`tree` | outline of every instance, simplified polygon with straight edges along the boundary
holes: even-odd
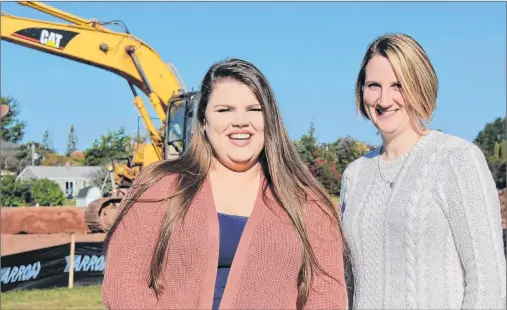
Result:
[[[294,142],[296,150],[303,161],[307,164],[312,175],[324,186],[330,195],[338,195],[341,182],[341,175],[336,168],[336,157],[334,153],[330,151],[329,146],[330,145],[318,143],[316,138],[314,124],[311,123],[308,133],[303,135],[300,140]]]
[[[65,196],[59,185],[53,181],[46,179],[39,179],[34,181],[31,187],[31,193],[36,203],[37,203],[41,206],[60,206],[64,204],[65,200]]]
[[[64,155],[69,156],[75,151],[76,151],[77,139],[76,135],[75,134],[75,130],[74,125],[71,125],[68,136],[66,154]]]
[[[75,166],[83,166],[85,162],[85,158],[84,153],[83,153],[79,151],[76,151],[72,153],[68,159],[74,167]]]
[[[63,156],[57,153],[53,152],[51,152],[46,155],[41,163],[41,165],[46,166],[61,166],[65,165],[66,160],[65,156]]]
[[[308,163],[315,159],[316,152],[317,148],[317,140],[315,136],[315,130],[313,122],[312,122],[309,129],[308,133],[302,136],[300,140],[294,142],[297,151],[303,162]]]
[[[366,144],[362,142],[356,140],[349,136],[337,139],[335,142],[330,144],[329,147],[330,151],[334,153],[336,157],[336,166],[338,173],[342,174],[346,167],[355,160],[371,151],[374,147]]]
[[[108,131],[107,134],[102,136],[94,141],[92,147],[84,151],[84,165],[97,166],[104,165],[110,162],[113,158],[122,157],[130,157],[130,147],[131,137],[126,135],[124,127],[122,127],[115,131]]]
[[[48,150],[52,152],[54,152],[54,147],[52,139],[50,134],[49,129],[46,129],[43,134],[42,139],[42,145]]]
[[[19,167],[21,170],[27,165],[32,165],[32,155],[34,160],[33,165],[40,165],[44,160],[44,159],[51,151],[46,148],[42,143],[34,141],[28,141],[28,142],[21,144],[19,148],[16,153],[16,157],[19,162]],[[36,154],[32,154],[32,144],[34,147]]]
[[[506,173],[507,151],[507,140],[503,140],[501,143],[495,142],[493,154],[487,157],[487,161],[495,182],[498,189],[502,189],[506,187]]]
[[[106,166],[101,166],[99,171],[95,172],[93,176],[92,183],[92,185],[96,186],[100,188],[104,185],[103,191],[104,192],[111,192],[113,188],[112,189],[112,184],[110,176],[110,172],[108,171]],[[107,177],[107,182],[104,184],[106,180]]]
[[[0,141],[1,145],[0,146],[1,149],[0,154],[0,168],[7,171],[16,172],[18,171],[19,162],[16,155],[20,147],[20,144],[15,144],[10,142]]]
[[[0,202],[1,206],[21,206],[26,205],[31,202],[32,199],[30,191],[29,183],[16,180],[14,175],[6,175],[1,177],[0,182]]]
[[[493,155],[495,143],[501,143],[501,141],[506,139],[506,129],[507,131],[506,122],[506,118],[501,118],[499,117],[492,122],[487,123],[483,129],[478,134],[474,141],[475,144],[481,148],[487,157]]]
[[[497,188],[502,189],[506,187],[506,161],[507,157],[506,127],[506,117],[502,118],[498,118],[494,121],[486,124],[483,130],[481,130],[474,141],[474,142],[483,152],[486,158],[490,170],[496,183]]]
[[[5,141],[13,143],[18,143],[22,140],[24,136],[24,131],[27,123],[21,121],[18,119],[19,113],[17,102],[16,100],[10,97],[6,97],[0,96],[0,104],[5,104],[9,106],[10,110],[2,119],[0,123],[0,138]]]
[[[338,196],[340,191],[342,175],[336,170],[336,164],[333,162],[329,162],[325,160],[321,159],[316,159],[312,164],[313,167],[315,167],[312,173],[316,178],[326,189],[330,195]]]

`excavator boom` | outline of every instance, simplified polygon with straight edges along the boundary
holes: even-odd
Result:
[[[92,21],[85,19],[63,11],[45,4],[40,2],[28,1],[18,1],[17,3],[21,5],[33,8],[37,10],[51,15],[76,25],[91,25]]]
[[[41,3],[24,1],[18,3],[67,21],[72,24],[52,22],[13,16],[2,12],[0,29],[1,39],[15,44],[106,70],[126,79],[134,96],[134,104],[138,110],[145,125],[150,134],[151,144],[136,143],[132,159],[127,157],[127,165],[114,158],[110,170],[114,185],[111,194],[90,203],[85,211],[85,220],[90,230],[98,232],[108,230],[117,212],[117,207],[127,189],[138,175],[143,167],[154,162],[178,156],[185,149],[192,133],[192,127],[193,109],[195,105],[196,92],[188,92],[175,67],[162,61],[161,57],[147,44],[130,33],[125,25],[119,21],[103,22],[85,19]],[[162,127],[157,129],[149,116],[142,98],[137,94],[136,87],[146,94],[160,121]],[[124,28],[124,32],[116,32],[105,26],[115,24]]]
[[[186,90],[177,73],[172,65],[164,63],[158,54],[147,44],[129,33],[114,32],[102,26],[96,22],[88,21],[71,15],[67,16],[55,9],[51,14],[78,24],[67,24],[16,17],[2,12],[1,21],[1,39],[16,44],[100,68],[114,73],[121,76],[144,92],[149,98],[162,124],[164,124],[169,101],[174,96]],[[44,8],[50,7],[44,4]]]

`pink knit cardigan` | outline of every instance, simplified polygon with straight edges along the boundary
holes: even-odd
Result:
[[[151,257],[155,247],[165,207],[164,203],[136,203],[126,215],[111,239],[107,257],[102,291],[104,305],[110,309],[212,309],[213,298],[219,251],[219,225],[209,177],[205,181],[190,207],[185,220],[176,224],[176,228],[170,240],[163,271],[164,289],[158,300],[147,284]],[[261,185],[257,199],[240,241],[228,278],[220,309],[296,309],[298,273],[302,263],[301,248],[297,233],[291,226],[289,219],[273,201],[271,193],[267,193],[269,206],[263,201]],[[347,304],[341,240],[337,227],[333,227],[322,209],[310,203],[305,219],[309,239],[316,257],[322,268],[335,279],[319,273],[315,275],[305,309],[345,309]],[[164,197],[174,188],[174,175],[161,180],[145,192],[142,197],[150,199]]]

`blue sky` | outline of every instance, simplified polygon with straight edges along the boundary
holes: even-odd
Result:
[[[354,83],[360,63],[369,42],[385,32],[404,32],[416,38],[427,51],[439,76],[440,90],[432,126],[472,141],[486,123],[506,115],[506,3],[450,2],[317,2],[272,2],[186,2],[51,2],[53,6],[82,17],[104,20],[123,20],[131,32],[152,46],[166,61],[176,65],[187,86],[197,88],[204,73],[212,63],[227,57],[239,57],[253,62],[265,73],[274,88],[286,126],[292,139],[297,139],[306,132],[313,120],[319,142],[330,142],[347,135],[372,144],[379,144],[380,138],[372,126],[357,115],[354,105]],[[25,140],[40,140],[45,129],[49,129],[57,151],[64,151],[69,127],[74,123],[78,139],[77,148],[86,149],[100,135],[124,125],[132,136],[136,132],[138,113],[132,102],[132,94],[125,80],[106,71],[2,41],[1,46],[1,95],[15,97],[20,103],[20,119],[27,121]],[[2,3],[2,10],[16,16],[56,21],[53,17],[14,3]]]

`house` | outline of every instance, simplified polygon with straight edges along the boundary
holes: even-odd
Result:
[[[70,199],[75,198],[80,190],[86,187],[93,185],[93,181],[102,168],[98,166],[27,166],[15,179],[20,180],[27,181],[31,179],[48,179],[54,181],[60,186],[66,197]]]

